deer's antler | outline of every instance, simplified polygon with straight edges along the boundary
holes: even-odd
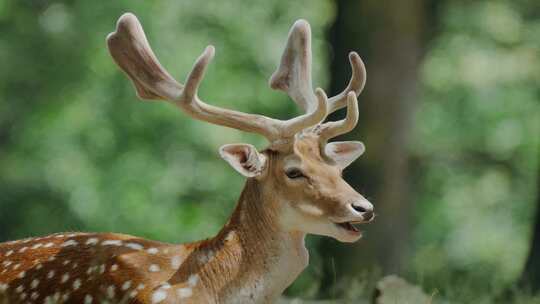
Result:
[[[281,60],[280,64],[271,77],[269,83],[271,88],[281,90],[287,93],[301,109],[307,112],[312,110],[317,106],[313,92],[311,74],[311,32],[309,24],[303,20],[299,20],[294,23],[289,33],[287,42]]]
[[[348,105],[348,94],[353,91],[358,97],[364,88],[366,81],[367,74],[366,71],[365,66],[359,55],[355,52],[349,52],[349,59],[352,72],[351,78],[346,88],[339,94],[332,97],[328,100],[328,114],[329,114]]]
[[[312,111],[317,107],[313,93],[311,78],[311,33],[309,25],[305,20],[299,20],[294,24],[289,33],[288,40],[278,68],[271,77],[269,82],[271,87],[286,92],[296,103],[300,108],[307,112]],[[350,131],[355,127],[358,120],[358,108],[356,96],[360,94],[364,87],[366,79],[366,72],[364,64],[356,52],[350,52],[349,59],[352,70],[352,75],[348,85],[341,93],[328,99],[328,104],[327,115],[347,105],[347,117],[341,121],[325,123],[318,128],[321,132],[320,141],[325,143],[332,138]]]
[[[347,113],[346,117],[342,120],[338,121],[326,122],[320,126],[320,132],[319,139],[322,145],[326,144],[328,140],[335,137],[349,132],[354,129],[354,128],[358,122],[359,113],[358,108],[358,103],[355,91],[351,91],[346,94],[347,108]]]
[[[321,89],[316,90],[316,97],[311,91],[311,84],[309,84],[310,94],[307,98],[312,106],[308,109],[306,114],[287,120],[279,120],[260,115],[245,113],[221,108],[204,103],[197,95],[197,91],[207,66],[210,62],[214,54],[213,46],[208,46],[195,63],[187,78],[185,85],[179,83],[163,68],[154,54],[147,40],[142,27],[137,18],[133,14],[127,13],[119,18],[116,31],[110,34],[107,39],[109,51],[116,62],[132,81],[140,98],[145,99],[159,99],[173,102],[188,114],[194,118],[215,124],[263,135],[272,142],[285,138],[288,138],[306,128],[317,124],[326,117],[327,107],[327,98]],[[290,96],[296,101],[299,97],[294,94]],[[298,73],[300,79],[304,79],[304,73]],[[300,86],[305,86],[305,82],[300,80]],[[303,93],[308,91],[302,89]]]

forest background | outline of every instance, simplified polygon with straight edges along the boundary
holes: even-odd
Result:
[[[308,237],[311,265],[286,293],[288,297],[356,299],[369,297],[379,276],[395,273],[418,285],[428,294],[437,293],[436,300],[460,303],[490,303],[517,289],[522,301],[538,303],[527,295],[540,290],[540,183],[540,2],[531,0],[424,0],[390,1],[363,0],[277,1],[218,0],[196,1],[58,1],[0,0],[0,241],[65,231],[115,231],[170,242],[187,242],[213,236],[226,221],[241,190],[243,179],[218,157],[217,148],[225,143],[248,142],[264,148],[264,138],[196,121],[167,104],[138,102],[131,84],[111,60],[105,45],[105,36],[114,29],[117,18],[127,10],[138,15],[162,64],[181,81],[206,44],[214,44],[218,51],[199,93],[211,104],[281,118],[291,117],[299,112],[286,95],[268,88],[268,79],[278,62],[290,25],[301,17],[312,25],[314,60],[314,83],[333,95],[345,87],[349,77],[348,51],[357,51],[366,63],[369,78],[359,101],[361,115],[358,127],[344,138],[364,141],[368,151],[345,172],[345,178],[376,205],[377,221],[368,227],[364,239],[353,246],[322,237]],[[345,115],[339,111],[332,119]]]

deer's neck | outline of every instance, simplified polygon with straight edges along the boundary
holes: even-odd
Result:
[[[222,256],[219,262],[213,265],[220,273],[219,277],[208,278],[220,302],[248,303],[252,302],[261,303],[271,302],[283,292],[296,278],[308,264],[308,253],[304,245],[305,233],[285,231],[281,229],[278,221],[279,207],[279,202],[273,200],[272,196],[266,194],[260,183],[254,180],[248,180],[233,214],[229,221],[216,237],[208,242],[206,246],[211,247],[217,247],[217,254]]]

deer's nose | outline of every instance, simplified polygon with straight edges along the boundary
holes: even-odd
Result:
[[[362,217],[363,217],[365,221],[369,221],[373,219],[374,217],[374,213],[371,209],[371,211],[368,211],[363,214],[362,213]]]
[[[360,213],[364,213],[368,211],[365,207],[358,205],[352,204],[352,208],[356,211]]]
[[[369,221],[369,220],[373,219],[374,215],[373,207],[370,202],[364,201],[366,202],[356,203],[351,204],[351,207],[362,216],[365,221]]]

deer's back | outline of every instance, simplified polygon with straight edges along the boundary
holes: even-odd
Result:
[[[167,281],[180,267],[182,262],[191,250],[189,245],[173,245],[143,239],[127,235],[104,233],[95,234],[89,233],[63,233],[44,237],[27,239],[0,244],[0,302],[15,303],[102,303],[105,299],[114,303],[151,303],[156,290],[169,288]]]

